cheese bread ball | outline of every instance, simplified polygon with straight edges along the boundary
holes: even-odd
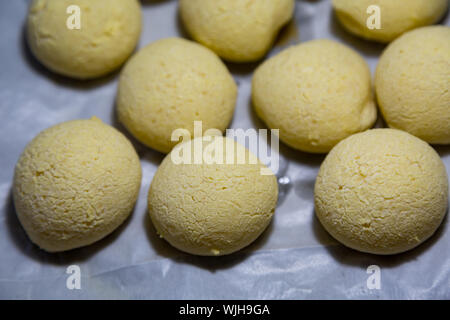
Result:
[[[416,29],[405,34],[390,44],[381,56],[376,72],[375,83],[378,102],[381,111],[389,127],[404,130],[430,143],[437,144],[450,144],[450,28],[442,26],[433,26]]]
[[[107,74],[120,67],[130,55],[138,42],[141,30],[141,8],[138,0],[33,0],[28,13],[27,31],[28,45],[35,56],[41,63],[54,72],[66,76],[79,79],[87,79],[99,77]],[[78,13],[80,25],[78,30],[76,25]]]
[[[48,252],[59,252],[89,245],[103,238],[121,225],[131,212],[137,199],[141,180],[141,169],[139,159],[132,145],[119,131],[103,123],[95,117],[90,120],[77,120],[62,123],[40,132],[27,146],[16,164],[13,187],[13,195],[16,212],[21,223],[32,242]]]
[[[289,146],[303,151],[317,153],[326,153],[341,140],[352,134],[368,129],[374,124],[377,114],[371,87],[371,76],[369,68],[363,58],[353,50],[339,43],[329,40],[315,40],[291,47],[263,63],[254,73],[252,95],[254,108],[259,117],[272,129],[280,129],[280,139]]]
[[[410,30],[416,28],[433,24],[437,22],[445,15],[448,5],[448,0],[349,0],[333,0],[333,5],[338,19],[343,26],[351,33],[355,35],[366,39],[384,43],[390,42],[405,32]],[[368,8],[374,5],[380,8],[379,14],[380,20],[380,28],[369,29],[368,24],[373,22],[370,18],[376,13]]]
[[[202,121],[203,130],[214,128],[224,131],[232,119],[237,95],[237,86],[223,62],[210,50],[196,43],[178,38],[168,38],[153,43],[144,48],[131,58],[121,73],[118,92],[117,105],[118,118],[133,135],[144,144],[163,153],[168,153],[177,142],[171,141],[171,136],[174,130],[181,128],[188,129],[193,135],[194,121]]]
[[[315,186],[315,209],[318,218],[326,230],[336,239],[348,247],[364,252],[376,254],[397,254],[414,248],[430,237],[440,225],[446,212],[448,197],[448,180],[446,170],[442,161],[436,152],[425,142],[403,131],[392,129],[375,129],[351,136],[338,144],[327,156],[320,169]]]
[[[286,24],[292,18],[295,4],[294,0],[218,0],[179,0],[181,18],[187,30],[195,40],[215,51],[219,56],[227,60],[237,62],[249,62],[261,59],[269,50],[282,26]]]
[[[273,174],[267,175],[260,174],[262,169],[270,170],[243,146],[233,140],[219,136],[215,137],[203,138],[197,138],[177,145],[164,160],[154,176],[148,195],[148,206],[151,219],[159,235],[175,247],[187,253],[206,256],[214,256],[230,254],[245,247],[255,240],[268,226],[274,213],[277,201],[278,191],[277,180]],[[211,150],[223,150],[223,159],[228,156],[232,163],[223,160],[222,164],[204,161],[198,164],[193,162],[177,164],[172,155],[180,153],[180,147],[191,152],[191,160],[197,155],[207,154]],[[247,162],[239,163],[237,158],[245,155]],[[197,143],[202,149],[195,149]],[[230,147],[226,147],[228,142]]]

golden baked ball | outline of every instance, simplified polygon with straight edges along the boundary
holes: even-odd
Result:
[[[292,17],[295,4],[295,0],[260,0],[256,1],[230,0],[179,0],[181,18],[187,30],[194,39],[213,50],[221,57],[227,60],[237,62],[247,62],[259,60],[269,51],[279,31]]]
[[[173,131],[180,128],[188,129],[193,136],[194,121],[202,121],[202,127],[205,131],[212,128],[224,131],[232,119],[237,95],[237,86],[227,68],[217,56],[210,50],[196,43],[178,38],[169,38],[154,42],[141,50],[131,58],[122,71],[120,78],[117,101],[117,108],[118,118],[133,135],[144,144],[163,153],[168,153],[177,142],[171,141]]]
[[[48,252],[55,252],[69,250],[91,244],[103,238],[117,228],[130,214],[138,196],[141,179],[141,169],[139,159],[131,143],[117,130],[95,118],[88,120],[78,120],[61,123],[43,131],[34,138],[26,147],[17,163],[14,176],[13,191],[14,204],[18,218],[32,242]]]
[[[409,32],[397,39],[389,45],[382,55],[376,70],[375,83],[376,91],[379,107],[389,127],[404,130],[430,143],[437,144],[450,144],[450,28],[443,26],[431,26],[417,29]]]
[[[376,254],[396,254],[412,249],[428,239],[437,229],[445,216],[448,200],[448,179],[445,167],[438,154],[425,142],[403,131],[392,129],[376,129],[353,135],[339,143],[327,156],[320,169],[315,186],[315,205],[316,215],[326,230],[336,239],[348,247],[361,251]]]
[[[29,9],[27,25],[27,35],[29,47],[35,56],[41,63],[54,72],[73,78],[84,79],[96,78],[107,74],[121,66],[130,55],[136,46],[141,32],[141,8],[138,0],[33,0]],[[76,25],[78,21],[78,16],[80,24]]]
[[[262,64],[256,71],[253,78],[252,98],[255,110],[259,117],[272,129],[280,129],[280,139],[289,146],[306,152],[325,153],[340,141],[350,135],[367,129],[373,125],[377,116],[371,85],[371,75],[368,65],[360,55],[348,47],[330,40],[314,40],[290,47]]]
[[[402,34],[412,29],[433,24],[439,21],[445,15],[448,5],[448,0],[333,0],[333,6],[339,21],[349,32],[357,36],[370,40],[386,43],[391,41]],[[370,9],[371,6],[378,6],[379,10],[380,28],[368,28],[367,21],[371,25],[371,18],[376,12]]]
[[[254,241],[268,226],[274,213],[277,201],[278,192],[277,179],[273,174],[267,175],[261,174],[261,169],[267,169],[260,161],[243,146],[233,140],[218,136],[208,138],[200,137],[177,145],[164,160],[154,176],[148,195],[148,206],[151,219],[159,235],[179,250],[198,255],[214,256],[230,254],[245,247]],[[223,150],[222,163],[213,162],[203,155],[203,162],[194,163],[195,154],[215,154],[210,150]],[[181,148],[192,151],[190,158],[194,161],[181,163],[174,161],[173,155],[180,153]],[[247,159],[244,164],[237,161],[242,155]],[[200,145],[203,151],[196,151],[196,144]],[[227,157],[233,161],[227,163]]]

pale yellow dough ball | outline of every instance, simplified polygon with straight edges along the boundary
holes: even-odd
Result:
[[[192,136],[194,129],[194,121],[202,121],[202,127],[205,131],[212,128],[224,131],[232,119],[237,95],[237,86],[223,62],[210,50],[194,42],[178,38],[169,38],[157,41],[144,48],[131,58],[122,71],[120,78],[117,101],[117,110],[118,118],[133,135],[144,144],[163,153],[168,153],[177,142],[171,141],[173,131],[181,128],[189,130]]]
[[[197,138],[177,145],[164,160],[155,175],[149,191],[148,206],[151,219],[159,235],[180,250],[196,255],[213,256],[230,254],[245,247],[254,241],[268,226],[274,213],[277,201],[278,189],[276,177],[272,174],[268,175],[261,174],[261,169],[270,170],[243,146],[228,138],[218,136],[209,141],[204,138]],[[204,161],[198,164],[177,163],[171,155],[181,153],[179,149],[192,150],[190,159],[194,160],[194,154],[202,154],[195,146],[197,142],[203,148],[203,155],[214,149],[223,150],[223,156],[233,160],[234,164],[223,160],[221,164]],[[247,160],[244,164],[236,162],[240,156],[245,156]],[[226,147],[228,141],[230,147]]]
[[[315,186],[315,207],[317,216],[324,227],[333,237],[348,247],[364,252],[376,254],[397,254],[414,248],[429,238],[437,229],[445,216],[448,199],[448,179],[445,167],[438,154],[425,142],[403,131],[392,129],[375,129],[351,136],[338,144],[327,156],[320,169]]]
[[[381,56],[376,72],[375,83],[377,98],[380,109],[389,127],[404,130],[432,144],[450,144],[450,28],[442,26],[433,26],[416,29],[405,34],[390,44]]]
[[[282,26],[286,24],[292,17],[295,4],[295,0],[213,0],[179,0],[181,18],[187,30],[195,40],[210,48],[223,58],[230,61],[239,62],[249,62],[261,59],[269,50]]]
[[[35,56],[41,63],[54,72],[70,77],[80,79],[87,79],[99,77],[107,74],[120,67],[131,54],[138,42],[141,30],[141,8],[138,0],[33,0],[29,9],[27,25],[27,35],[29,47]],[[79,7],[80,29],[71,29],[76,23],[77,12],[73,6]]]
[[[376,110],[371,87],[371,75],[367,64],[361,56],[350,48],[330,40],[315,40],[291,47],[263,63],[254,73],[252,95],[254,108],[259,117],[272,129],[280,129],[280,139],[293,148],[308,152],[319,153],[326,153],[341,140],[352,134],[365,130],[372,126],[376,119]]]
[[[439,21],[445,15],[448,5],[448,0],[333,0],[333,5],[338,19],[345,28],[351,33],[355,35],[366,39],[384,43],[390,42],[402,34],[412,29],[433,24]],[[379,13],[380,21],[380,28],[370,29],[367,25],[368,19],[371,23],[370,17],[376,12],[368,9],[371,6],[378,6],[380,9]]]
[[[132,145],[120,132],[94,118],[90,120],[78,120],[61,123],[41,132],[27,145],[16,165],[13,186],[13,195],[16,212],[21,223],[32,242],[48,252],[64,251],[88,245],[100,240],[117,228],[129,216],[137,199],[141,180],[141,169],[139,159]]]

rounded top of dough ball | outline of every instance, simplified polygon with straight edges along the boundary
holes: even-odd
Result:
[[[261,174],[262,169],[270,170],[243,146],[233,140],[219,136],[209,136],[210,141],[205,138],[198,138],[178,144],[164,160],[155,175],[149,191],[148,202],[150,217],[158,233],[172,245],[180,250],[197,255],[226,255],[244,248],[256,239],[266,228],[270,222],[277,204],[278,189],[276,177],[272,174],[268,175]],[[222,149],[224,160],[228,156],[232,161],[223,160],[221,164],[203,161],[199,164],[178,163],[172,156],[182,154],[190,150],[191,156],[186,159],[194,160],[194,154],[213,154],[216,149],[219,155]],[[247,159],[245,163],[238,163],[237,159],[243,156]],[[233,154],[228,150],[234,150]]]
[[[282,26],[286,24],[292,17],[295,4],[295,0],[279,0],[275,1],[269,0],[250,1],[234,0],[180,0],[180,14],[185,27],[194,39],[213,50],[224,59],[236,62],[248,62],[258,60],[264,56],[270,48]]]
[[[33,0],[29,9],[27,25],[27,35],[29,47],[35,56],[41,63],[54,72],[70,77],[80,79],[87,79],[99,77],[108,74],[123,64],[133,51],[139,39],[141,28],[141,9],[139,1],[135,0]],[[78,30],[77,22],[80,22]]]
[[[438,21],[445,15],[448,5],[448,0],[348,0],[333,0],[333,5],[338,19],[345,28],[351,33],[355,35],[366,39],[384,43],[390,42],[402,34],[412,29],[432,24]],[[374,24],[377,22],[377,14],[379,18],[380,25],[377,29]],[[376,6],[380,9],[378,11],[372,6]],[[368,28],[368,23],[372,28]]]
[[[348,247],[361,251],[376,254],[394,254],[403,252],[418,246],[432,235],[441,223],[446,212],[448,197],[448,180],[445,167],[438,154],[425,142],[403,131],[392,129],[375,129],[351,136],[338,144],[328,155],[320,168],[315,187],[315,207],[317,216],[324,227],[333,237]]]
[[[41,248],[50,252],[64,251],[88,245],[100,240],[119,226],[130,214],[137,198],[141,179],[141,169],[139,159],[132,145],[119,131],[95,118],[88,120],[77,120],[62,123],[42,131],[28,144],[19,159],[15,169],[13,192],[15,208],[19,219],[30,239]]]
[[[450,28],[442,26],[431,26],[417,29],[404,34],[389,45],[380,58],[375,77],[375,86],[380,109],[387,123],[390,127],[406,131],[430,143],[441,144],[450,144]]]
[[[202,127],[205,131],[212,128],[224,131],[232,119],[237,95],[237,86],[227,68],[217,56],[210,50],[196,43],[178,38],[169,38],[154,42],[141,50],[131,58],[122,71],[119,84],[117,103],[118,118],[133,135],[144,144],[163,153],[169,152],[177,142],[171,141],[173,131],[180,128],[188,129],[193,136],[194,121],[202,121]]]
[[[321,153],[327,152],[341,140],[354,133],[365,130],[373,125],[376,119],[376,110],[371,87],[371,74],[366,62],[358,53],[343,45],[330,40],[315,40],[288,48],[265,62],[256,70],[253,80],[253,104],[257,114],[271,129],[280,129],[280,139],[293,148],[308,152]]]

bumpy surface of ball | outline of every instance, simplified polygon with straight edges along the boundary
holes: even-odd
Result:
[[[337,16],[342,25],[353,34],[363,38],[384,43],[390,42],[405,32],[420,27],[430,25],[439,21],[445,15],[448,5],[448,0],[348,0],[333,0],[333,5]],[[369,28],[367,23],[372,24],[371,16],[379,13],[380,28]],[[377,6],[380,10],[375,12],[372,6]]]
[[[178,148],[185,147],[192,151],[192,159],[194,152],[195,144],[198,143],[203,146],[203,150],[214,149],[223,150],[224,157],[229,157],[234,160],[234,164],[221,164],[204,162],[200,164],[175,164],[169,153],[158,169],[151,184],[148,199],[148,206],[151,219],[158,233],[172,245],[180,250],[197,255],[224,255],[232,253],[245,247],[255,240],[266,228],[270,222],[276,207],[278,191],[277,181],[274,175],[261,175],[261,168],[267,169],[259,160],[244,147],[233,140],[219,136],[210,141],[199,138],[177,145],[171,153],[179,152]],[[239,164],[236,159],[244,155],[248,161],[243,164]],[[234,148],[235,152],[226,151],[226,140]]]
[[[437,144],[450,144],[450,28],[442,26],[433,26],[416,29],[405,34],[390,44],[381,56],[376,72],[375,81],[376,92],[379,106],[385,120],[390,127],[406,131],[430,143]]]
[[[280,129],[280,139],[291,147],[304,151],[318,153],[326,153],[341,140],[352,134],[365,130],[373,125],[376,119],[376,110],[371,87],[371,75],[367,64],[359,54],[343,45],[330,40],[314,40],[289,48],[263,63],[254,73],[252,94],[254,109],[259,116],[271,129]]]
[[[441,223],[446,212],[448,197],[448,179],[445,167],[438,154],[425,142],[403,131],[392,129],[375,129],[354,135],[341,142],[329,153],[320,169],[315,186],[315,207],[317,216],[324,227],[333,237],[348,247],[361,251],[376,254],[396,254],[412,249],[428,239],[436,230]]]
[[[236,62],[248,62],[261,59],[271,47],[279,31],[292,17],[295,4],[295,0],[263,0],[253,1],[231,0],[180,0],[180,14],[185,27],[194,39],[213,50],[224,59]]]
[[[220,59],[210,50],[196,43],[178,38],[168,38],[153,43],[144,48],[131,58],[121,73],[117,101],[117,108],[118,118],[133,135],[144,144],[163,153],[168,153],[177,142],[171,141],[173,131],[181,128],[189,130],[193,136],[194,121],[202,121],[202,127],[204,131],[213,128],[224,131],[232,119],[237,95],[237,87],[230,73]]]
[[[81,79],[87,79],[99,77],[107,74],[121,66],[130,55],[138,42],[141,30],[141,8],[138,0],[33,0],[29,10],[27,26],[27,35],[29,47],[37,59],[50,70],[65,76]],[[76,24],[78,20],[79,16],[79,30]]]
[[[62,123],[41,132],[27,145],[16,165],[13,186],[13,197],[18,218],[32,242],[48,252],[64,251],[88,245],[100,240],[118,227],[130,214],[137,198],[141,180],[141,169],[139,159],[132,145],[119,131],[94,118],[90,120],[78,120]]]

